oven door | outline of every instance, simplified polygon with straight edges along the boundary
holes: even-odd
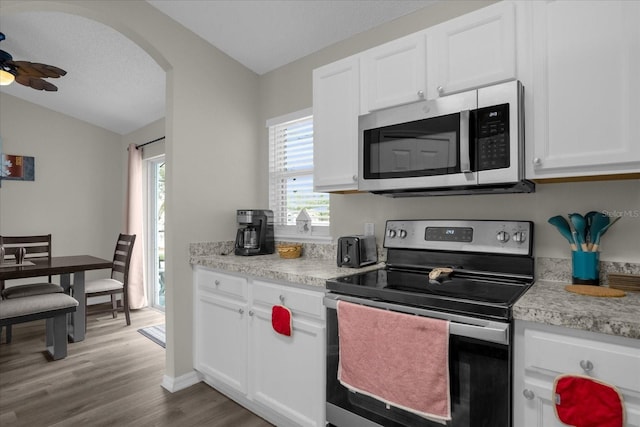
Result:
[[[327,398],[326,416],[329,425],[344,427],[384,426],[389,427],[434,427],[443,425],[394,407],[387,408],[386,404],[373,398],[349,390],[340,384],[337,378],[339,350],[337,310],[337,301],[342,300],[378,308],[442,319],[450,321],[449,365],[450,369],[451,409],[452,420],[444,424],[451,427],[511,427],[511,352],[509,344],[511,340],[511,330],[509,324],[406,306],[328,293],[324,300],[327,311]]]

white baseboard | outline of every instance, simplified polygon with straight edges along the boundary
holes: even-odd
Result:
[[[187,388],[198,383],[202,381],[202,376],[196,372],[193,371],[178,377],[170,377],[167,375],[163,375],[162,387],[172,393],[176,392],[183,389]]]

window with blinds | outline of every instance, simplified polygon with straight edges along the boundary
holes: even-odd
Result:
[[[274,224],[276,228],[276,234],[296,234],[296,220],[301,211],[305,209],[311,218],[312,228],[312,236],[328,236],[330,214],[328,194],[313,192],[313,117],[310,110],[291,114],[291,115],[268,121],[267,125],[269,129],[269,154],[270,162],[269,166],[270,190],[269,204],[274,213]]]

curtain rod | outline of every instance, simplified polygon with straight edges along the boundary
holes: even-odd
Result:
[[[136,149],[138,149],[147,145],[160,141],[165,139],[165,136],[163,136],[161,137],[156,139],[142,144],[136,145]]]

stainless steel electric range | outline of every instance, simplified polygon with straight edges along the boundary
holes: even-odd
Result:
[[[327,281],[326,286],[329,291],[324,301],[327,311],[327,422],[342,427],[367,426],[438,426],[442,425],[386,404],[366,395],[347,390],[337,379],[339,348],[337,305],[340,300],[377,308],[450,321],[449,358],[449,372],[451,388],[451,420],[445,424],[452,427],[511,427],[512,347],[512,306],[532,285],[534,278],[533,223],[526,221],[460,220],[391,220],[386,223],[384,246],[387,250],[387,263],[384,269],[356,274]]]

